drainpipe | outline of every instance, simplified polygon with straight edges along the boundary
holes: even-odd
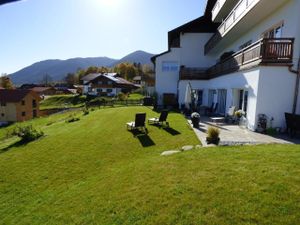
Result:
[[[299,92],[299,88],[300,74],[300,60],[299,58],[298,65],[298,69],[297,71],[292,69],[292,66],[289,67],[289,71],[296,74],[297,75],[296,80],[294,95],[293,109],[292,113],[295,114],[296,114],[297,105]]]

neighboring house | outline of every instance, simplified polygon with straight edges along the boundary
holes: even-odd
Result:
[[[41,99],[35,92],[28,90],[22,90],[14,89],[16,90],[0,89],[0,122],[16,122],[29,120],[36,117],[40,115],[39,107],[39,103]]]
[[[95,74],[90,74],[86,76],[81,79],[83,83],[83,94],[87,95],[100,96],[115,96],[119,93],[121,92],[126,93],[130,92],[135,89],[137,89],[137,86],[130,82],[118,76],[118,74],[114,73],[99,73]]]
[[[40,96],[43,97],[41,96],[46,96],[60,94],[54,87],[34,87],[29,90],[31,90],[35,92]]]
[[[254,130],[258,127],[258,114],[265,114],[268,118],[269,126],[285,128],[284,112],[294,112],[300,114],[300,99],[299,92],[297,97],[297,76],[300,47],[300,27],[296,21],[300,21],[300,0],[274,0],[271,5],[269,0],[208,0],[205,15],[198,19],[169,32],[169,51],[156,56],[152,59],[156,66],[156,89],[161,105],[164,95],[173,94],[179,105],[185,104],[188,87],[191,86],[198,106],[209,106],[213,103],[218,103],[217,113],[225,115],[231,105],[246,112],[248,129]]]
[[[142,76],[135,76],[133,79],[133,83],[137,85],[145,85],[145,81],[142,80]]]

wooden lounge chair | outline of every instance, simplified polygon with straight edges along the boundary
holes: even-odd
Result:
[[[155,124],[162,125],[166,124],[168,128],[169,126],[169,122],[166,121],[168,116],[168,112],[167,110],[163,110],[161,113],[159,118],[152,118],[148,119],[148,123],[151,124]]]
[[[134,130],[136,129],[144,131],[146,134],[148,131],[145,124],[146,117],[146,113],[137,113],[135,116],[135,121],[129,122],[125,125],[127,125],[127,129]]]

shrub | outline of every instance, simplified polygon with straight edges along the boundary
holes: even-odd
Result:
[[[125,95],[123,92],[119,92],[121,93],[118,93],[118,99],[121,101],[123,101],[127,99],[126,93]]]
[[[74,114],[71,114],[66,120],[67,123],[70,123],[75,122],[80,120],[81,119]]]
[[[84,117],[85,116],[89,114],[89,109],[86,107],[84,107],[83,112]]]
[[[218,128],[214,127],[210,127],[212,126],[208,127],[207,133],[207,137],[212,138],[219,138],[220,130]]]
[[[16,127],[14,130],[13,134],[18,136],[19,137],[20,137],[22,142],[27,143],[35,140],[45,135],[44,134],[42,131],[39,131],[32,127],[32,125],[28,125],[30,126],[20,127]]]
[[[210,127],[212,126],[208,127],[206,140],[208,144],[212,144],[211,143],[218,145],[220,140],[219,136],[220,132],[220,130],[218,128],[214,127]]]

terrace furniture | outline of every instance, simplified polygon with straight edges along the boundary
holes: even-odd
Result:
[[[295,132],[300,131],[300,115],[293,114],[289,113],[285,113],[286,124],[287,126],[287,130],[290,136],[292,137],[297,133]]]
[[[146,117],[146,113],[137,113],[135,116],[135,121],[129,122],[125,125],[127,125],[127,131],[128,129],[133,130],[141,130],[145,132],[146,134],[148,131],[145,124]]]
[[[152,118],[148,119],[148,124],[153,124],[162,125],[166,124],[168,128],[169,126],[169,122],[167,122],[168,113],[170,113],[166,110],[163,110],[161,113],[159,118]]]
[[[220,123],[224,122],[225,118],[226,117],[211,117],[209,118],[213,121],[211,122],[214,122],[217,126],[219,122]]]
[[[235,106],[231,106],[228,110],[227,114],[226,115],[226,119],[225,117],[226,122],[229,122],[234,123],[236,121],[235,112],[236,108]]]

